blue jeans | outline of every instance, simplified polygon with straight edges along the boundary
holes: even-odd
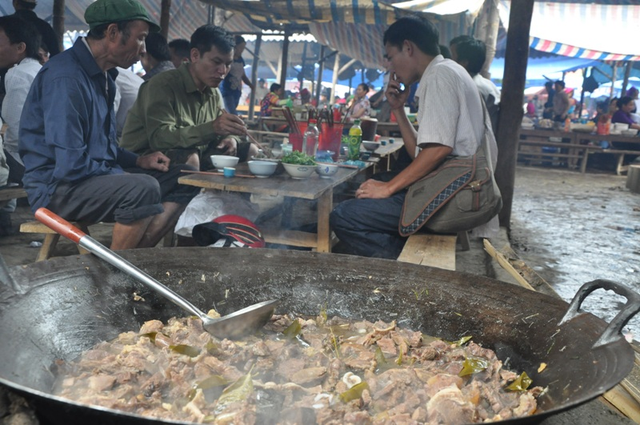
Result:
[[[330,215],[330,221],[331,227],[341,242],[345,244],[349,253],[369,257],[396,259],[402,251],[407,238],[400,236],[398,230],[398,226],[406,191],[402,191],[388,198],[382,199],[352,199],[338,204]]]
[[[228,90],[223,93],[223,99],[225,108],[229,113],[234,115],[238,115],[237,111],[237,107],[242,93],[241,90]]]

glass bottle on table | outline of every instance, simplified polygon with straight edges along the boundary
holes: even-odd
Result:
[[[304,134],[303,139],[303,143],[302,152],[310,156],[315,157],[317,148],[319,141],[319,131],[317,127],[317,119],[310,119],[309,124]]]

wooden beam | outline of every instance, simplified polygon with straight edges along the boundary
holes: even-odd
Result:
[[[495,172],[495,177],[503,198],[503,207],[499,215],[500,225],[509,229],[514,189],[516,161],[520,126],[523,114],[523,102],[529,46],[529,35],[534,4],[534,0],[523,0],[511,2],[505,59],[505,65],[497,133],[498,159]]]

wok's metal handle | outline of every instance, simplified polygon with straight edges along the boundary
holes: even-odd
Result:
[[[141,270],[79,229],[69,222],[49,210],[45,208],[40,208],[35,212],[35,217],[41,222],[63,236],[78,244],[83,248],[143,283],[160,294],[164,297],[183,309],[197,316],[204,321],[208,316],[192,304],[187,300]]]
[[[615,342],[623,338],[622,333],[622,329],[629,321],[633,317],[640,311],[640,295],[627,287],[615,282],[603,279],[598,279],[584,284],[578,291],[571,302],[565,315],[559,323],[559,326],[564,324],[581,314],[580,308],[584,300],[594,291],[598,289],[612,290],[618,294],[627,298],[627,301],[594,344],[592,348],[595,348]]]

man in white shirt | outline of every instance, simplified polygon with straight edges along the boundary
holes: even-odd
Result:
[[[115,81],[116,87],[116,95],[114,103],[114,109],[116,112],[116,133],[118,138],[121,137],[125,122],[129,111],[135,102],[137,97],[140,86],[144,83],[144,79],[139,76],[129,69],[117,67],[118,75]]]
[[[386,93],[387,99],[397,120],[407,152],[415,152],[417,147],[421,148],[408,166],[389,181],[366,180],[356,192],[356,198],[339,204],[331,214],[331,226],[349,253],[372,257],[397,258],[407,240],[399,235],[398,227],[407,188],[434,170],[450,155],[466,156],[475,154],[481,142],[488,120],[483,120],[482,102],[477,89],[468,72],[454,61],[444,59],[440,54],[438,31],[434,25],[425,19],[412,16],[401,18],[388,28],[384,36],[386,55],[390,63],[391,78]],[[419,80],[417,95],[420,103],[418,113],[419,130],[415,130],[404,111],[404,105],[409,94],[407,87]],[[494,164],[497,157],[497,149],[494,137],[489,137],[489,150]]]
[[[2,117],[7,125],[4,141],[5,153],[10,170],[9,183],[22,183],[22,177],[24,173],[24,166],[18,152],[18,135],[20,120],[24,104],[34,78],[42,66],[39,62],[40,35],[32,24],[14,15],[0,17],[0,68],[8,69],[5,79],[5,86],[6,94],[2,103]]]

